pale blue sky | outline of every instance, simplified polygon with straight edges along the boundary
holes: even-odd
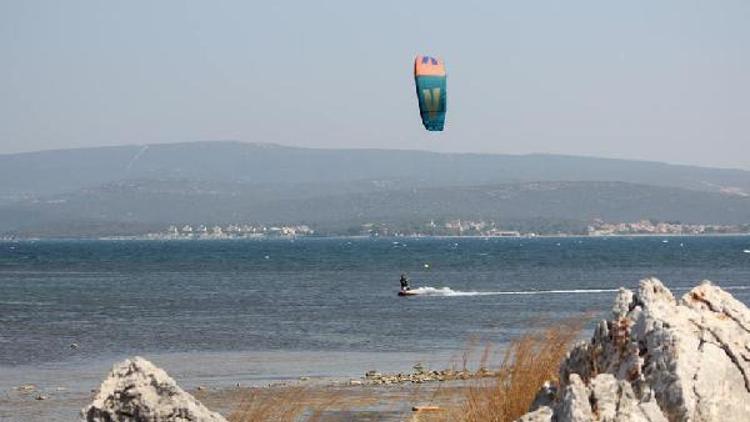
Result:
[[[181,1],[67,1],[0,0],[0,153],[87,146],[225,139],[303,146],[405,148],[451,151],[514,153],[540,152],[645,159],[750,169],[750,1],[449,1]],[[444,56],[448,71],[449,107],[445,133],[424,132],[418,117],[411,73],[413,57],[417,52]]]

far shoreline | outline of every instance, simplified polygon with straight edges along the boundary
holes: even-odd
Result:
[[[652,233],[634,233],[628,234],[592,235],[576,234],[557,234],[508,236],[456,235],[415,235],[393,236],[343,235],[297,236],[282,237],[284,236],[219,238],[208,237],[200,238],[156,238],[141,236],[120,236],[78,237],[71,236],[53,237],[34,237],[0,238],[0,243],[37,242],[56,241],[105,241],[110,242],[127,241],[150,242],[195,242],[250,241],[258,242],[267,241],[326,240],[340,239],[345,240],[363,240],[367,239],[376,240],[380,239],[388,240],[449,239],[481,239],[485,240],[496,239],[521,240],[546,239],[564,239],[568,238],[579,239],[635,238],[705,238],[728,237],[750,237],[750,233],[719,233],[689,234],[667,233],[662,234]]]

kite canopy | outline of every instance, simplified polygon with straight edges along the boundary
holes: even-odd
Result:
[[[420,55],[415,58],[414,71],[416,89],[422,121],[425,128],[429,131],[443,131],[447,104],[446,77],[446,73],[444,63],[441,59],[428,56],[422,56]]]

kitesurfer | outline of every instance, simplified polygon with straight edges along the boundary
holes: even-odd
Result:
[[[410,290],[409,283],[409,281],[405,274],[402,273],[400,277],[400,281],[401,291],[406,291]]]

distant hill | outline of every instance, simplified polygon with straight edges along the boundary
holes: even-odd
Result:
[[[444,154],[420,151],[349,149],[310,149],[275,145],[217,141],[208,142],[91,148],[0,155],[0,196],[6,201],[17,198],[70,192],[80,189],[128,179],[163,180],[167,179],[264,184],[379,182],[422,187],[463,186],[539,181],[616,181],[708,191],[724,190],[750,194],[750,172],[746,171],[663,164],[655,162],[546,155]]]
[[[387,189],[353,193],[312,195],[309,191],[294,197],[293,191],[275,192],[242,184],[198,187],[194,182],[169,182],[131,181],[89,189],[43,201],[25,201],[0,208],[0,216],[4,229],[37,235],[134,234],[163,229],[167,224],[291,223],[306,223],[328,232],[341,233],[353,227],[372,222],[394,224],[423,223],[431,219],[470,218],[493,220],[507,227],[537,230],[528,220],[549,224],[563,221],[570,227],[581,229],[590,221],[597,218],[607,221],[632,221],[644,218],[662,220],[678,220],[685,223],[739,224],[750,222],[750,199],[733,195],[615,182],[538,182],[470,187]]]
[[[444,154],[417,151],[312,149],[231,142],[204,142],[179,144],[81,149],[7,155],[0,155],[0,231],[54,236],[68,235],[132,234],[162,228],[169,223],[220,224],[239,222],[270,222],[307,223],[336,233],[367,222],[421,222],[434,218],[489,218],[508,225],[521,226],[530,221],[565,222],[583,225],[595,217],[611,221],[631,221],[643,217],[692,223],[741,224],[750,222],[750,172],[636,161],[545,155],[514,156],[510,155]]]

